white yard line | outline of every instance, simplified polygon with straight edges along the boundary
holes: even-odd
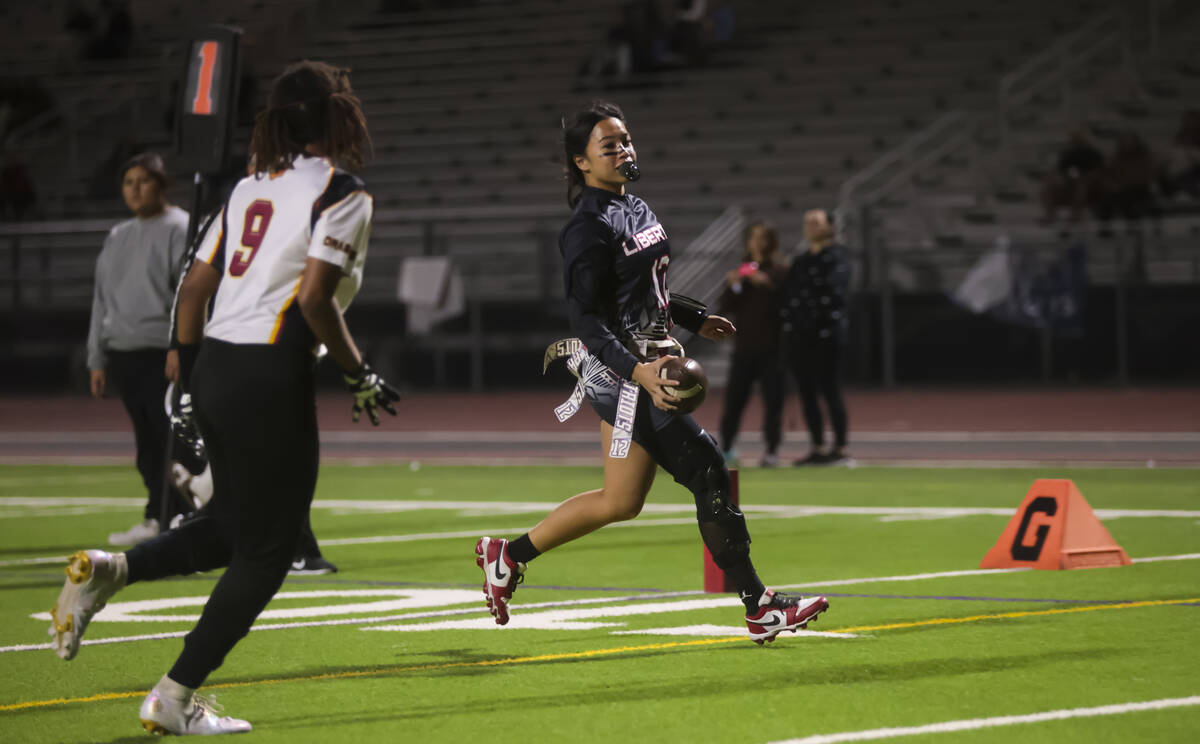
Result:
[[[1167,561],[1192,560],[1200,559],[1200,553],[1193,553],[1189,554],[1181,554],[1150,557],[1132,558],[1132,563],[1145,563]]]
[[[433,510],[466,512],[465,516],[482,516],[492,514],[540,513],[552,509],[558,502],[528,501],[482,501],[427,499],[386,499],[315,499],[311,507],[321,509],[388,513]],[[835,515],[937,518],[980,516],[1011,516],[1017,507],[934,507],[746,504],[741,507],[745,512],[797,517]],[[46,507],[115,506],[139,507],[144,505],[144,499],[137,498],[0,496],[0,507],[17,507],[40,508]],[[1200,518],[1200,510],[1156,509],[1110,509],[1100,508],[1093,511],[1102,519],[1131,518]],[[644,514],[687,514],[695,512],[695,505],[688,503],[646,504],[643,509]]]
[[[66,475],[58,474],[49,474],[41,476],[0,474],[0,487],[8,488],[34,486],[88,486],[100,483],[110,483],[126,481],[135,482],[136,475],[123,473]]]
[[[522,527],[505,527],[501,528],[479,529],[450,532],[381,536],[320,540],[321,546],[337,546],[408,542],[432,540],[477,538],[485,535],[515,533],[522,531]],[[615,523],[606,527],[619,528],[626,528],[687,525],[695,526],[695,518],[672,519],[640,520],[636,521]]]
[[[426,510],[456,511],[461,516],[543,514],[554,506],[551,502],[503,501],[475,501],[383,499],[376,500],[319,499],[313,502],[313,507],[337,512],[396,513]],[[801,518],[823,516],[875,516],[887,522],[981,516],[1011,516],[1015,509],[1008,507],[908,507],[805,506],[752,504],[743,506],[745,513],[769,515],[773,518]],[[72,507],[118,505],[133,508],[143,506],[143,500],[88,497],[0,497],[0,519],[54,515],[43,507],[61,507],[65,516]],[[487,534],[519,532],[523,527],[497,527],[493,526],[454,531],[322,539],[322,545],[337,546],[400,543],[450,539],[466,539]],[[1103,520],[1123,518],[1167,518],[1200,519],[1200,510],[1096,509],[1095,514]],[[694,525],[694,517],[643,519],[611,524],[609,528],[645,528]],[[691,514],[695,510],[691,504],[647,504],[643,510],[646,514]],[[57,556],[0,560],[0,567],[37,564],[62,560]],[[21,512],[20,507],[32,508],[38,511]]]
[[[146,498],[117,498],[73,496],[53,497],[0,496],[0,507],[28,507],[32,508],[53,507],[105,506],[145,507]]]
[[[64,554],[59,556],[49,556],[32,558],[0,560],[0,567],[6,567],[28,565],[55,564],[65,564],[68,554]]]
[[[483,612],[481,599],[476,606],[428,612],[417,612],[370,617],[341,618],[327,620],[253,625],[252,631],[264,631],[333,626],[366,626],[384,623],[443,617],[479,615]],[[694,597],[706,595],[700,591],[660,593],[519,604],[516,608],[521,614],[536,610],[591,606],[605,607],[626,603],[675,598],[683,602],[694,602]],[[1015,569],[989,569],[937,572],[891,576],[844,579],[780,586],[779,588],[840,586],[869,583],[910,581],[1019,572],[1032,569],[1019,568]],[[189,631],[170,631],[159,633],[84,640],[81,645],[104,645],[184,637]],[[52,649],[51,643],[0,646],[0,653]],[[1135,562],[1149,562],[1200,559],[1200,554],[1182,554],[1134,559]],[[736,604],[736,599],[728,597],[703,600],[716,606]],[[494,627],[489,616],[486,625]]]
[[[894,727],[816,735],[774,742],[772,744],[837,744],[841,742],[867,741],[928,734],[949,733],[997,727],[1081,718],[1116,715],[1200,705],[1200,695],[1180,698],[1167,698],[1142,702],[1133,702],[1085,708],[1062,709],[1031,714],[957,720],[909,727]]]

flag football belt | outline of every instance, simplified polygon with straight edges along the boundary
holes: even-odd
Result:
[[[555,408],[555,414],[560,423],[566,421],[578,412],[586,395],[586,382],[582,369],[584,362],[591,356],[580,339],[576,338],[559,339],[547,347],[543,362],[543,375],[554,361],[565,358],[567,369],[578,379],[575,387],[568,399]],[[640,388],[638,384],[630,380],[620,379],[609,457],[622,459],[627,457],[630,446]],[[630,342],[632,352],[643,360],[674,354],[683,356],[682,346],[671,337],[663,339],[637,339]]]

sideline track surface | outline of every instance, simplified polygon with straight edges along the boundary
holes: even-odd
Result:
[[[852,459],[847,465],[894,465],[980,467],[1018,467],[1046,463],[1077,466],[1120,465],[1135,467],[1200,467],[1200,432],[1126,432],[857,431],[852,434]],[[596,433],[572,431],[395,431],[366,429],[351,431],[321,431],[322,462],[378,463],[505,464],[599,464],[600,450]],[[125,464],[133,457],[133,433],[116,428],[105,431],[0,431],[0,464]],[[762,455],[761,434],[748,431],[739,437],[738,450],[745,464],[755,464]],[[782,452],[800,453],[807,449],[807,437],[798,432],[785,434]]]

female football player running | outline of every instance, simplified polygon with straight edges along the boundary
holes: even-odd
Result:
[[[568,367],[580,378],[575,397],[560,409],[563,418],[584,395],[601,419],[601,438],[605,451],[603,487],[576,495],[562,503],[530,531],[515,540],[481,537],[474,552],[485,576],[484,591],[491,614],[501,626],[509,621],[508,603],[529,562],[541,554],[615,521],[630,520],[639,515],[659,465],[694,495],[701,537],[714,559],[738,588],[751,637],[761,644],[782,631],[803,628],[829,606],[825,597],[789,596],[764,588],[749,558],[750,539],[742,512],[730,500],[730,476],[716,442],[687,415],[679,415],[670,388],[678,383],[659,378],[660,368],[679,348],[668,332],[677,324],[710,340],[728,339],[736,330],[726,318],[708,314],[702,304],[669,294],[666,279],[671,250],[666,232],[645,202],[626,192],[626,184],[640,178],[636,154],[621,110],[612,103],[596,101],[565,123],[563,133],[569,203],[575,211],[558,238],[571,327],[581,343],[571,339],[552,346],[546,357],[569,356]]]
[[[130,582],[227,566],[173,667],[151,690],[139,710],[144,728],[155,733],[216,734],[250,730],[250,723],[217,714],[209,700],[193,694],[247,631],[285,579],[312,500],[318,469],[318,436],[313,383],[316,347],[321,343],[343,371],[354,400],[354,419],[363,409],[378,424],[378,406],[394,414],[391,402],[399,397],[365,363],[341,316],[361,283],[373,204],[361,180],[341,168],[358,168],[369,139],[365,118],[346,71],[308,60],[288,67],[272,86],[267,109],[258,116],[251,147],[256,173],[238,183],[203,242],[179,292],[178,317],[182,385],[193,395],[196,422],[208,448],[217,498],[211,517],[188,523],[121,555],[85,550],[72,557],[51,630],[59,656],[74,657],[88,621],[118,589]]]

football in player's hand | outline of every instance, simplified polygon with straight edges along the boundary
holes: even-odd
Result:
[[[696,410],[705,401],[708,385],[707,376],[699,362],[691,358],[671,358],[660,367],[660,378],[679,381],[679,386],[663,388],[676,398],[676,412],[687,414]]]

